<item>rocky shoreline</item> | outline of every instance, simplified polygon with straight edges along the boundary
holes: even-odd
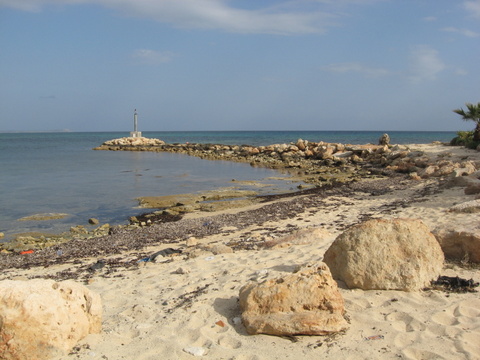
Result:
[[[249,163],[253,166],[259,166],[277,169],[286,169],[302,177],[305,182],[317,185],[354,181],[377,175],[388,175],[394,172],[408,174],[411,178],[415,179],[445,176],[454,172],[466,174],[475,172],[475,164],[471,161],[455,162],[450,160],[448,154],[444,154],[442,158],[433,158],[423,151],[413,150],[411,145],[391,145],[387,143],[380,145],[367,144],[363,145],[356,145],[336,143],[315,142],[299,139],[294,143],[262,146],[184,143],[168,144],[159,139],[139,138],[121,138],[105,142],[93,150],[126,151],[146,151],[179,153],[210,160],[223,160]]]
[[[211,160],[222,160],[247,162],[254,166],[261,166],[278,169],[284,169],[303,182],[311,184],[312,188],[284,196],[301,196],[302,194],[322,192],[326,189],[347,188],[341,186],[359,182],[369,179],[401,178],[410,181],[451,178],[458,182],[475,172],[480,166],[473,156],[454,157],[451,152],[456,148],[439,144],[435,144],[442,152],[425,151],[414,145],[351,145],[310,142],[300,139],[295,143],[254,147],[246,145],[237,146],[206,144],[167,144],[160,139],[138,138],[122,138],[108,141],[94,150],[171,152],[185,154]],[[195,212],[212,212],[234,208],[239,208],[263,202],[267,198],[258,196],[253,192],[247,192],[222,189],[203,194],[185,194],[181,196],[147,197],[139,199],[140,204],[160,210],[129,218],[131,224],[119,227],[126,231],[139,230],[156,224],[180,220],[184,214]],[[26,251],[56,248],[68,242],[83,241],[105,237],[115,231],[108,223],[96,227],[74,226],[69,232],[61,234],[21,234],[14,241],[0,244],[0,252],[6,255],[13,255]],[[269,196],[270,200],[283,196]],[[479,152],[470,149],[473,155]],[[387,189],[378,189],[381,193]]]
[[[101,358],[174,358],[185,359],[195,356],[236,359],[298,358],[299,354],[305,359],[370,358],[389,359],[400,358],[478,358],[478,337],[480,333],[478,292],[480,255],[478,213],[480,209],[480,152],[432,144],[409,146],[408,151],[429,160],[421,176],[367,164],[370,177],[348,182],[333,182],[290,193],[256,197],[256,202],[245,207],[212,212],[198,211],[175,214],[167,209],[137,217],[138,225],[103,227],[109,233],[88,238],[80,234],[70,241],[23,254],[14,252],[0,255],[0,277],[8,327],[14,329],[25,322],[37,341],[39,333],[57,339],[59,333],[67,333],[73,328],[78,335],[57,360]],[[93,308],[103,311],[102,318],[85,327],[94,330],[79,333],[77,317],[71,325],[65,319],[75,308],[94,316]],[[32,293],[39,294],[35,313],[35,322],[46,325],[40,329],[31,326],[29,303]],[[50,331],[52,323],[63,326],[62,330]],[[54,302],[67,298],[66,305]]]

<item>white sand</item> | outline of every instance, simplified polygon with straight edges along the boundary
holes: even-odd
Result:
[[[360,193],[352,198],[331,197],[318,208],[308,209],[295,220],[286,220],[263,225],[287,229],[289,224],[297,224],[300,228],[323,227],[332,234],[319,243],[266,250],[244,251],[219,255],[205,254],[191,260],[183,256],[172,257],[163,263],[143,263],[135,270],[121,270],[122,278],[95,276],[87,286],[101,295],[104,309],[103,333],[96,335],[90,335],[80,342],[78,350],[62,359],[153,359],[194,359],[183,349],[199,347],[206,351],[205,359],[456,359],[480,359],[480,293],[452,294],[434,290],[418,292],[349,290],[341,286],[351,324],[346,333],[333,336],[298,336],[291,339],[262,335],[248,336],[239,320],[240,312],[237,301],[240,288],[250,279],[290,272],[298,265],[313,261],[321,261],[324,252],[341,231],[335,221],[342,220],[345,225],[357,223],[360,214],[370,213],[375,217],[408,217],[421,219],[432,229],[441,224],[460,224],[470,226],[479,226],[479,214],[462,214],[446,212],[452,205],[475,198],[463,194],[463,188],[445,189],[442,193],[421,197],[415,194],[430,181],[410,181],[408,189],[378,196]],[[446,264],[443,275],[455,276],[480,281],[480,270]],[[54,274],[67,265],[42,269],[10,271],[2,277],[25,278],[32,274]],[[200,243],[220,243],[240,237],[238,231],[227,235],[218,235],[205,239],[199,239]],[[389,214],[384,214],[385,204],[414,198],[414,202]],[[478,160],[480,153],[447,148],[451,158],[469,156]],[[446,151],[444,147],[421,145],[434,156]],[[251,231],[250,236],[269,236],[265,229],[251,228],[241,232]],[[162,245],[149,249],[153,252],[173,245]]]

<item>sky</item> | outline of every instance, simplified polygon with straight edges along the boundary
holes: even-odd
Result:
[[[474,129],[474,122],[463,122],[452,110],[480,101],[480,0],[75,0],[0,0],[0,131],[133,131],[133,111],[137,108],[139,131],[288,130],[458,131]]]

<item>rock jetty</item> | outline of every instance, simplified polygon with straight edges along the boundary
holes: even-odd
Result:
[[[93,150],[130,151],[146,151],[180,153],[211,160],[224,160],[249,163],[253,166],[260,166],[277,169],[286,169],[295,171],[302,176],[304,181],[308,183],[319,184],[348,182],[373,175],[386,174],[394,172],[409,174],[414,179],[446,176],[453,173],[457,176],[469,175],[476,171],[479,165],[472,161],[457,162],[449,160],[448,154],[433,158],[422,151],[416,151],[405,145],[393,145],[389,144],[379,145],[370,144],[360,145],[321,142],[313,142],[301,139],[287,144],[275,144],[264,146],[181,143],[168,144],[159,139],[137,138],[122,138],[105,142]]]

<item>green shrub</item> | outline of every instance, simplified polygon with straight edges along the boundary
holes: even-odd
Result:
[[[450,145],[455,146],[464,146],[471,149],[476,149],[479,144],[480,146],[480,142],[476,141],[473,140],[474,131],[458,131],[457,133],[457,137],[453,138],[450,143]]]

